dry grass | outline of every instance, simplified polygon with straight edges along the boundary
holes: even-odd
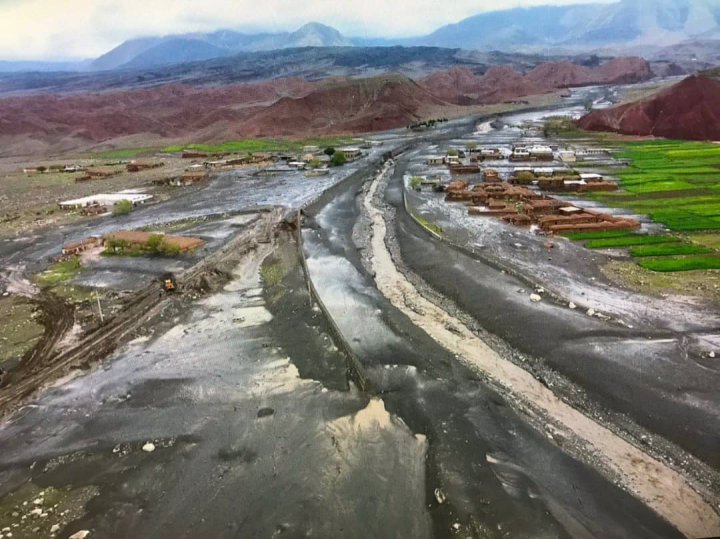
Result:
[[[24,174],[21,169],[25,166],[64,164],[98,165],[103,164],[103,160],[77,160],[68,158],[50,162],[36,161],[23,163],[15,160],[0,160],[0,232],[0,237],[7,237],[29,232],[42,227],[70,224],[87,218],[76,213],[60,210],[56,203],[62,200],[82,197],[105,192],[114,192],[127,189],[142,188],[152,192],[157,189],[151,184],[153,179],[180,174],[190,161],[177,158],[163,159],[165,166],[159,168],[133,173],[126,172],[124,166],[112,167],[122,173],[113,177],[82,182],[74,181],[81,173],[68,174],[55,172]]]
[[[665,293],[670,293],[720,301],[720,270],[707,270],[676,272],[667,273],[651,271],[643,268],[633,262],[625,261],[614,261],[602,268],[603,273],[611,280],[616,283],[636,291],[651,295],[659,296]]]
[[[44,333],[44,327],[36,320],[36,307],[22,298],[8,297],[0,299],[0,324],[2,331],[0,338],[0,367],[10,368],[21,359],[23,355],[37,343]]]

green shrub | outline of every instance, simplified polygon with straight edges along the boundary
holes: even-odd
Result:
[[[333,167],[337,167],[345,165],[347,161],[346,157],[343,152],[335,152],[332,156],[330,162]]]
[[[132,202],[126,199],[118,201],[115,205],[113,209],[113,213],[117,216],[126,215],[132,212],[133,208]]]

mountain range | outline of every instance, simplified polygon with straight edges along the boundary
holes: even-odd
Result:
[[[0,71],[18,71],[26,68],[38,70],[86,70],[139,69],[233,56],[240,53],[306,47],[328,47],[427,46],[470,50],[562,54],[595,51],[616,55],[628,53],[650,55],[674,45],[688,42],[699,43],[716,43],[720,38],[720,0],[621,0],[614,3],[608,3],[532,7],[486,12],[440,28],[426,36],[401,39],[346,37],[334,28],[313,21],[294,32],[250,34],[229,30],[131,39],[88,63],[47,65],[42,63],[17,65],[13,62],[0,63]]]
[[[111,90],[100,92],[42,93],[0,98],[0,156],[45,154],[81,149],[100,149],[228,140],[246,137],[270,137],[362,133],[406,126],[427,118],[462,116],[478,111],[467,106],[501,103],[563,90],[569,86],[647,80],[651,75],[648,63],[640,58],[620,58],[591,68],[565,61],[541,64],[526,72],[521,72],[508,65],[492,68],[480,77],[468,69],[457,67],[435,73],[421,80],[413,80],[403,74],[391,73],[360,78],[332,77],[311,81],[303,77],[280,78],[256,83],[201,86],[173,83],[140,88]]]
[[[129,40],[96,59],[90,65],[90,69],[101,70],[121,68],[141,68],[203,60],[228,56],[247,51],[261,51],[305,47],[324,47],[353,46],[351,40],[343,36],[334,28],[318,23],[309,23],[294,32],[248,34],[227,30],[222,30],[204,34],[200,33],[141,38]]]

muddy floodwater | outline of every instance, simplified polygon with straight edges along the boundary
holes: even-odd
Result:
[[[87,530],[87,537],[219,538],[274,537],[421,538],[442,537],[644,538],[720,535],[716,477],[718,433],[717,371],[692,361],[693,339],[715,335],[719,315],[677,297],[663,303],[629,295],[604,281],[598,268],[603,258],[567,242],[547,256],[541,237],[489,221],[474,221],[434,192],[409,190],[408,176],[423,172],[427,156],[469,139],[509,144],[523,133],[511,124],[536,119],[550,111],[511,114],[500,129],[486,119],[456,121],[430,133],[387,133],[367,157],[327,177],[307,178],[299,174],[258,177],[236,173],[221,174],[206,186],[116,220],[97,220],[0,245],[6,281],[18,284],[31,268],[40,268],[62,242],[119,229],[183,225],[182,233],[203,238],[207,246],[182,260],[99,258],[74,284],[133,294],[162,271],[182,275],[202,265],[245,233],[247,249],[207,271],[205,285],[160,298],[151,317],[103,361],[78,367],[48,386],[0,426],[0,539],[64,537]],[[576,90],[561,112],[575,113],[601,89]],[[432,237],[416,217],[442,225],[443,238]],[[253,230],[277,214],[271,234],[251,236]],[[527,296],[542,285],[543,301],[531,302]],[[395,150],[394,160],[381,159],[387,150]],[[588,316],[589,308],[606,316]]]

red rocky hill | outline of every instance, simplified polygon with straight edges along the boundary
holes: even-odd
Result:
[[[460,105],[499,103],[525,96],[546,93],[562,88],[601,84],[614,84],[639,82],[653,77],[649,65],[643,58],[619,58],[610,61],[596,68],[589,68],[569,62],[556,62],[542,64],[524,75],[508,67],[493,67],[481,76],[476,76],[468,68],[454,68],[446,71],[436,72],[422,80],[421,84],[430,92],[447,101]]]
[[[700,76],[691,77],[646,99],[612,108],[591,112],[577,123],[582,129],[598,131],[612,131],[624,134],[694,140],[720,140],[720,80],[709,76]]]

